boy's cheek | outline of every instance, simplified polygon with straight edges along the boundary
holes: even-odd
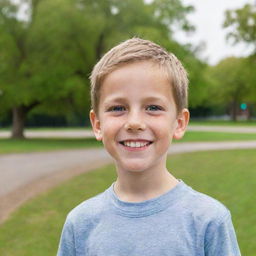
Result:
[[[105,133],[112,133],[119,130],[122,126],[122,121],[118,118],[113,118],[109,117],[109,118],[101,120],[101,130]]]

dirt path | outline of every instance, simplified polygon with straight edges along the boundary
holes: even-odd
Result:
[[[84,150],[59,151],[40,153],[12,154],[8,155],[0,155],[0,223],[4,221],[9,215],[23,203],[29,199],[37,195],[50,189],[68,179],[79,174],[92,170],[111,162],[111,159],[107,153],[102,149],[88,149]],[[256,148],[256,141],[244,141],[242,142],[216,142],[178,143],[173,144],[169,151],[170,154],[184,153],[196,151],[237,149]]]

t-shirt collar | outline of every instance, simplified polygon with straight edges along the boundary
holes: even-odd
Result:
[[[176,186],[165,193],[155,198],[147,200],[140,202],[128,202],[120,200],[115,193],[114,188],[114,182],[108,190],[108,195],[114,210],[117,214],[128,217],[145,217],[164,210],[169,207],[177,203],[185,193],[188,187],[181,179]]]

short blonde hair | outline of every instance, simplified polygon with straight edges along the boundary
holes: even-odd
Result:
[[[160,46],[148,40],[137,38],[132,38],[121,43],[109,50],[99,61],[94,67],[90,77],[91,87],[91,98],[92,108],[98,115],[98,111],[100,96],[100,89],[105,77],[122,65],[135,62],[149,60],[158,64],[166,70],[170,81],[170,85],[172,89],[175,102],[177,109],[177,113],[181,112],[183,108],[187,108],[188,88],[188,80],[186,71],[181,63],[174,54],[168,52]]]

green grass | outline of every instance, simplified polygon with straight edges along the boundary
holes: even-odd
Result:
[[[168,160],[168,169],[178,178],[183,180],[195,189],[214,197],[224,203],[231,211],[241,250],[243,255],[250,256],[256,256],[256,245],[255,241],[256,229],[256,207],[255,203],[256,187],[256,150],[234,150],[230,151],[223,151],[201,152],[178,155],[173,155]],[[97,194],[109,187],[116,177],[113,165],[98,169],[98,170],[78,176],[56,188],[32,200],[25,204],[10,217],[0,228],[0,255],[5,256],[40,256],[55,255],[60,237],[61,230],[67,214],[71,209],[84,200]]]
[[[251,121],[239,121],[233,122],[235,121],[218,120],[201,120],[203,121],[193,120],[194,119],[190,120],[189,125],[197,125],[214,126],[234,126],[232,127],[241,126],[247,126],[251,127],[252,126],[256,126],[256,122],[255,120]]]
[[[48,151],[56,150],[75,149],[85,148],[92,147],[101,146],[102,144],[94,139],[95,138],[81,139],[61,139],[55,138],[57,139],[32,139],[20,140],[4,139],[0,139],[0,154],[15,153],[25,153],[29,152]]]
[[[18,140],[4,139],[0,139],[0,154],[17,153],[35,152],[42,151],[60,150],[73,149],[78,149],[99,146],[103,143],[98,142],[93,138],[84,139],[80,138],[71,139],[67,138],[53,139],[38,139],[34,139]],[[179,142],[183,142],[212,141],[227,141],[256,140],[256,134],[227,133],[215,132],[205,132],[187,131],[183,139],[178,141],[174,141],[174,143]]]
[[[76,130],[80,131],[87,130],[91,130],[91,127],[75,126],[77,127],[27,127],[26,126],[25,131],[76,131]],[[11,131],[11,127],[0,127],[0,131]]]
[[[256,133],[238,133],[218,132],[211,132],[193,131],[187,131],[184,136],[182,140],[176,141],[179,142],[189,142],[206,141],[232,141],[251,140],[256,140]]]

